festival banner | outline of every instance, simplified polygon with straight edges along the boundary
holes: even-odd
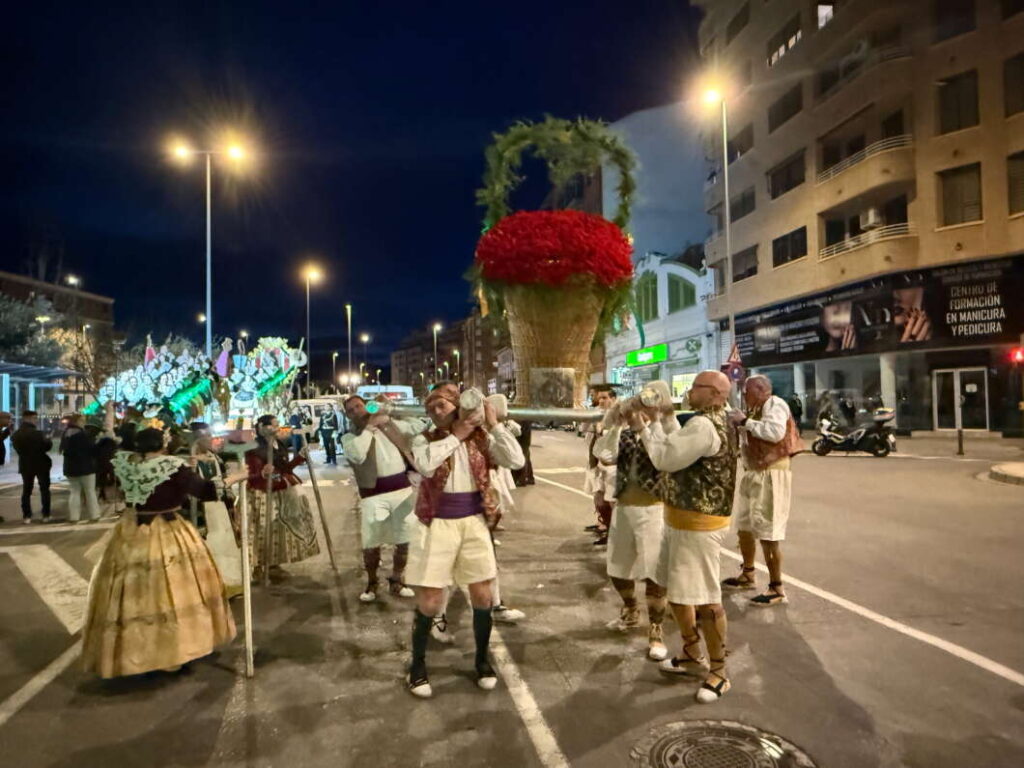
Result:
[[[736,317],[737,344],[745,366],[758,366],[887,351],[990,345],[1016,342],[1024,328],[1024,255],[953,264],[929,269],[892,273]]]

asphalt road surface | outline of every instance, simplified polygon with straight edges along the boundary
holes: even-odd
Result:
[[[615,634],[604,627],[617,613],[618,599],[604,575],[603,554],[581,528],[594,520],[589,501],[581,494],[584,441],[564,432],[534,432],[535,486],[520,489],[498,552],[504,601],[528,614],[519,626],[499,626],[492,646],[502,682],[489,694],[473,685],[470,612],[460,595],[450,609],[457,641],[452,648],[431,644],[428,657],[435,698],[415,701],[401,681],[408,654],[412,602],[387,596],[372,605],[361,604],[357,520],[349,470],[320,469],[340,572],[332,574],[325,557],[289,568],[285,580],[254,592],[256,678],[243,677],[241,640],[176,675],[161,674],[104,682],[82,676],[75,662],[87,581],[109,525],[17,525],[17,489],[0,487],[0,586],[0,766],[67,768],[154,766],[526,766],[591,768],[658,764],[646,752],[652,732],[676,722],[709,719],[739,722],[777,734],[802,748],[820,766],[1006,767],[1024,765],[1024,488],[984,481],[985,459],[954,459],[945,445],[888,457],[800,456],[794,463],[794,508],[784,552],[790,604],[769,609],[748,608],[748,593],[727,598],[732,691],[712,706],[694,702],[696,682],[664,678],[645,657],[645,633]],[[738,568],[734,550],[723,555],[723,576]],[[678,630],[666,624],[670,650],[678,650]],[[58,488],[54,517],[60,517],[67,504]],[[994,448],[1012,458],[1017,449]]]

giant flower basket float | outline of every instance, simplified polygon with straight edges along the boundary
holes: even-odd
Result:
[[[590,352],[596,334],[610,326],[614,317],[624,315],[630,307],[633,269],[631,240],[626,233],[635,186],[632,173],[635,163],[632,153],[603,123],[585,120],[548,119],[540,123],[519,123],[497,136],[486,152],[487,168],[482,189],[477,194],[479,203],[487,208],[483,234],[478,242],[472,273],[485,312],[496,313],[507,322],[515,359],[516,405],[582,405],[587,389]],[[509,211],[509,194],[521,180],[517,173],[524,150],[530,149],[547,164],[551,182],[556,189],[609,163],[618,173],[618,208],[612,220],[578,210]],[[558,394],[558,371],[573,377]]]

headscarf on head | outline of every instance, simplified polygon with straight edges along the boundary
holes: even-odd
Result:
[[[443,400],[452,404],[455,408],[459,408],[459,394],[451,388],[442,386],[435,389],[429,393],[424,404],[429,407],[431,403],[437,400]]]

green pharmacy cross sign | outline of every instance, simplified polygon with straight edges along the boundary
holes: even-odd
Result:
[[[626,359],[626,365],[632,367],[648,365],[665,361],[668,359],[668,345],[664,343],[627,352]]]

